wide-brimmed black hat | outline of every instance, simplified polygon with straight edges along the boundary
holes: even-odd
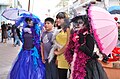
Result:
[[[87,18],[87,16],[85,15],[80,15],[78,16],[77,16],[73,18],[72,18],[70,22],[74,22],[77,23],[79,19],[82,19],[84,22]]]

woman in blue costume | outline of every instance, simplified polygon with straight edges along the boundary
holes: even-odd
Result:
[[[19,19],[19,20],[16,24],[17,26],[21,23],[23,22],[24,23],[21,37],[19,32],[18,34],[20,39],[22,43],[23,43],[22,48],[15,62],[9,75],[8,79],[45,79],[45,67],[41,60],[41,56],[39,55],[40,53],[40,26],[38,26],[38,23],[40,23],[40,20],[33,15],[31,15],[23,14],[21,19]]]

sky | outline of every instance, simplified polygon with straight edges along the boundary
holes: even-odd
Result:
[[[31,1],[31,3],[30,12],[31,12],[38,16],[43,20],[50,15],[52,18],[52,14],[56,12],[54,11],[57,11],[55,7],[56,5],[57,4],[61,1],[59,0],[31,0],[29,1]],[[25,0],[19,0],[22,5],[22,8],[26,10],[28,10],[28,2],[29,0]],[[48,9],[50,9],[50,13],[49,14]]]

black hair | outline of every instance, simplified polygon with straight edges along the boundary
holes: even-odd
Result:
[[[70,24],[69,19],[67,17],[66,19],[65,17],[64,22],[61,26],[61,29],[62,27],[65,32],[68,27],[69,29]]]
[[[68,15],[64,12],[59,12],[56,16],[56,18],[61,18],[59,19],[64,18],[68,18]]]
[[[32,19],[28,17],[26,19],[25,17],[25,22],[30,21],[32,21]]]
[[[68,14],[65,12],[59,12],[56,16],[57,20],[59,18],[60,19],[64,19],[64,23],[60,26],[56,28],[61,29],[62,28],[65,32],[68,27],[69,29],[69,23],[70,25]]]
[[[88,16],[84,15],[79,15],[81,16],[77,16],[71,19],[71,22],[73,22],[77,23],[79,19],[80,21],[80,19],[83,20],[85,22],[86,21],[86,17]]]
[[[25,17],[25,22],[28,23],[28,21],[32,21],[32,19],[28,17],[26,19]],[[28,24],[26,27],[30,28],[30,26]],[[35,24],[34,22],[33,25]]]
[[[49,17],[45,19],[45,22],[48,21],[52,23],[53,25],[54,23],[54,19],[50,17]]]

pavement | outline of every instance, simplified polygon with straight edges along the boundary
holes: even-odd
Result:
[[[10,71],[15,59],[17,56],[19,52],[20,48],[20,46],[14,47],[13,44],[12,40],[7,40],[7,43],[0,43],[0,79],[7,79],[7,76]],[[1,39],[1,38],[0,37],[0,39]]]

